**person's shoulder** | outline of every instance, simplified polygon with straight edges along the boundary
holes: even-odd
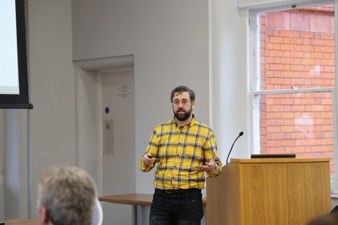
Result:
[[[154,129],[160,129],[164,127],[171,126],[173,123],[172,119],[171,119],[167,121],[161,122],[155,125]]]
[[[210,126],[207,124],[200,121],[195,118],[194,117],[191,123],[191,125],[193,125],[198,126],[202,128],[209,129],[211,130]]]

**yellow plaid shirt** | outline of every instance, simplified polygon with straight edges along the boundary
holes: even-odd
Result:
[[[217,156],[217,148],[215,136],[213,130],[206,125],[200,122],[193,117],[191,123],[182,127],[178,127],[174,119],[170,120],[167,122],[157,125],[154,129],[149,142],[146,153],[150,153],[153,157],[157,159],[156,162],[158,163],[155,175],[154,186],[159,189],[188,189],[193,188],[204,189],[205,175],[203,171],[198,171],[198,167],[210,161],[214,152],[216,153],[215,168],[213,171],[206,173],[210,177],[215,177],[221,173],[222,163]],[[155,165],[155,164],[147,166],[144,162],[142,157],[140,161],[140,169],[145,172],[150,171]]]

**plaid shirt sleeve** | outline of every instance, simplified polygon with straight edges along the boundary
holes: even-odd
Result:
[[[208,176],[211,177],[215,177],[219,175],[221,173],[222,169],[222,163],[220,159],[217,155],[217,148],[216,139],[213,131],[210,128],[209,132],[208,139],[206,142],[204,147],[205,151],[206,160],[209,161],[210,161],[213,156],[213,153],[215,153],[216,157],[215,162],[215,166],[214,170],[207,173]]]
[[[141,171],[145,172],[149,172],[155,165],[155,163],[154,163],[151,165],[147,165],[144,163],[143,156],[144,154],[149,153],[154,156],[158,155],[157,154],[158,148],[158,144],[159,140],[155,130],[154,129],[153,133],[150,138],[147,148],[146,152],[143,154],[140,160],[140,167]]]
[[[219,175],[221,173],[222,169],[222,163],[220,159],[218,158],[220,157],[216,157],[215,164],[215,168],[214,170],[207,173],[208,176],[211,177],[215,177]]]

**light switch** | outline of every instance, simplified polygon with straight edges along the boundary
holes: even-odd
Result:
[[[113,120],[103,120],[103,154],[106,155],[111,155],[114,153],[113,148],[114,143],[113,132]]]

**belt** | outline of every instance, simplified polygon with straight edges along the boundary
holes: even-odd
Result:
[[[173,194],[186,193],[197,192],[201,192],[201,189],[194,188],[186,189],[157,189],[156,187],[155,191],[168,194]]]

